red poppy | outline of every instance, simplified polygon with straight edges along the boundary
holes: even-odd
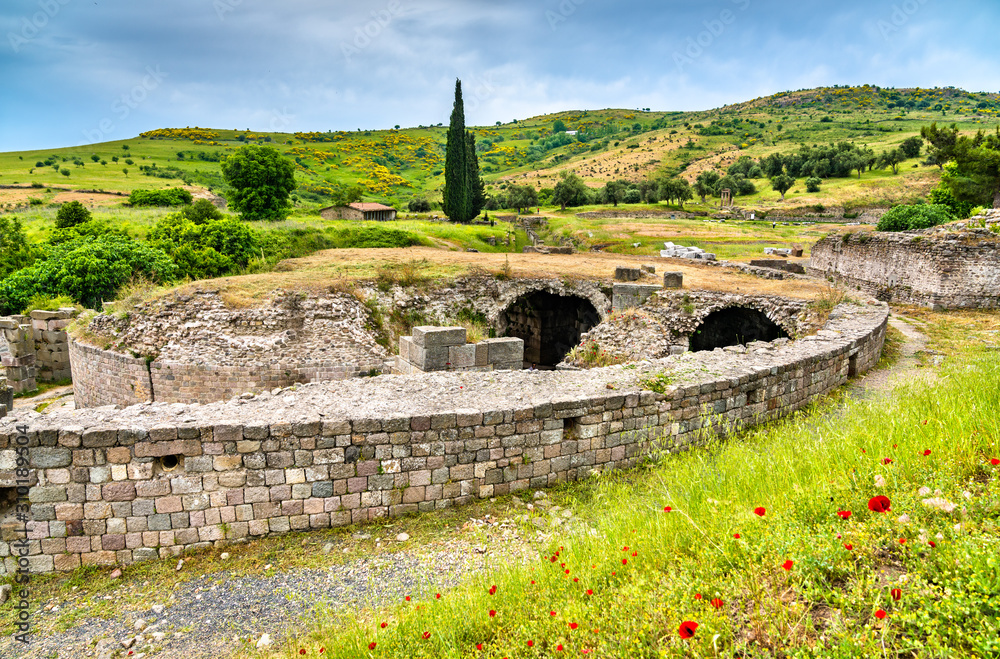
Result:
[[[781,567],[787,571],[790,571],[792,568],[794,563],[790,558],[783,563]]]
[[[740,539],[741,535],[738,533],[734,533],[733,537],[736,539]]]
[[[325,651],[325,647],[321,647],[319,651],[320,654],[323,654]]]
[[[724,603],[722,599],[718,598],[713,598],[710,603],[715,609],[721,609]]]
[[[428,639],[429,639],[431,634],[430,633],[429,631],[425,631],[422,635],[423,639],[427,640]]]
[[[436,594],[436,599],[439,599],[443,596],[439,593]]]
[[[550,616],[554,617],[555,616],[557,615],[555,611],[550,611]]]
[[[571,630],[576,630],[578,627],[578,623],[570,623],[569,626]]]
[[[580,578],[574,578],[573,581],[574,583],[578,583],[579,579]]]
[[[882,495],[878,495],[869,500],[868,505],[869,510],[882,513],[890,511],[890,501],[888,497]]]
[[[556,557],[554,554],[551,558],[550,556],[550,562],[556,562]]]
[[[758,507],[754,509],[754,513],[759,516],[763,517],[766,513],[766,509],[763,507]]]
[[[534,643],[533,644],[533,640],[528,640],[527,642],[527,646],[529,647],[533,647]]]
[[[700,593],[696,593],[693,597],[697,600],[701,600],[702,599],[702,595]]]
[[[906,539],[904,538],[900,538],[899,540],[900,544],[904,544],[906,543]]]
[[[924,457],[925,456],[929,456],[931,454],[931,450],[930,449],[925,449],[923,452]]]
[[[898,601],[901,599],[901,590],[898,588],[893,588],[890,592],[891,596],[893,600]]]
[[[669,506],[665,506],[664,508],[664,512],[671,512],[672,510],[673,509]]]
[[[568,569],[566,569],[565,572],[566,575],[570,574],[570,570]]]
[[[695,635],[698,623],[690,621],[686,621],[681,623],[678,631],[681,638],[686,639],[693,637]]]
[[[482,647],[482,643],[478,643],[476,646],[476,649],[481,651],[483,646]]]
[[[593,593],[592,589],[587,589],[586,594],[589,595],[593,595]]]
[[[494,585],[489,589],[489,593],[490,595],[494,595],[495,594],[497,590],[497,586],[495,585]]]
[[[922,424],[925,425],[928,423],[928,420],[924,420]]]
[[[894,461],[890,458],[888,457],[884,457],[882,461],[883,464],[890,464]]]
[[[495,617],[496,615],[496,611],[494,610],[490,610],[489,612],[489,616],[491,617]]]
[[[563,646],[562,644],[558,644],[556,650],[560,652],[563,651]]]
[[[852,512],[847,510],[842,510],[837,512],[837,515],[846,520],[847,519],[852,515]]]
[[[849,544],[844,544],[844,548],[849,551],[853,550],[853,545]]]
[[[376,642],[371,642],[368,646],[369,650],[374,650],[376,647]]]
[[[299,653],[300,655],[304,655],[306,654],[306,650],[304,648],[300,648]]]
[[[1000,465],[1000,459],[996,458],[994,458],[990,460],[990,464],[994,466]]]
[[[535,580],[532,580],[531,583],[531,585],[535,585],[536,584]]]
[[[626,557],[625,559],[622,559],[622,563],[623,565],[627,565],[628,561]]]
[[[883,620],[887,615],[887,614],[884,610],[880,609],[876,611],[875,615],[879,620]]]
[[[933,541],[929,541],[928,543],[931,548],[935,548],[936,547],[936,543]]]
[[[406,597],[405,595],[405,601],[409,602],[410,600],[411,602],[411,597],[407,595]]]

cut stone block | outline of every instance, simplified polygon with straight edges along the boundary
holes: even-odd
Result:
[[[422,326],[414,328],[412,338],[415,345],[419,347],[432,348],[453,346],[466,344],[466,329],[462,327],[443,327]]]
[[[449,362],[449,346],[425,347],[413,346],[410,355],[410,363],[424,371],[431,371],[444,370],[447,366]]]
[[[524,341],[519,338],[498,338],[485,341],[488,346],[488,362],[492,364],[517,362],[519,364],[523,362],[524,350]]]
[[[681,289],[683,285],[683,272],[665,272],[663,276],[663,282],[664,288],[671,289]]]
[[[625,282],[632,281],[638,281],[641,276],[641,269],[625,266],[617,266],[614,275],[615,281]]]
[[[659,292],[661,288],[655,285],[635,284],[616,284],[613,285],[612,305],[614,310],[621,310],[638,307],[645,303],[652,294]]]
[[[410,356],[414,346],[413,341],[411,336],[401,336],[399,339],[399,357],[407,361],[410,361]]]
[[[482,342],[475,344],[476,349],[475,364],[478,367],[485,367],[488,365],[489,361],[488,353],[489,349],[488,343]]]
[[[644,264],[640,266],[642,271],[651,274],[655,274],[656,270],[655,265],[650,265]]]
[[[468,344],[466,345],[449,347],[449,361],[452,368],[463,368],[475,366],[476,362],[477,346],[474,344]]]

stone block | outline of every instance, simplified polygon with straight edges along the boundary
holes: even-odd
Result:
[[[401,336],[399,339],[399,352],[398,356],[403,360],[408,362],[412,361],[410,355],[414,344],[412,336]]]
[[[477,348],[475,344],[464,344],[466,345],[453,346],[449,347],[449,361],[452,368],[464,368],[471,367],[476,365],[476,354]]]
[[[683,272],[665,272],[663,276],[663,285],[665,289],[681,289],[683,286]]]
[[[636,268],[629,266],[616,266],[614,276],[615,281],[622,282],[626,282],[637,281],[641,278],[642,272],[640,268]]]
[[[420,326],[413,329],[412,337],[414,345],[424,348],[447,347],[466,344],[466,329],[462,327],[446,327]]]
[[[492,364],[518,362],[523,362],[524,350],[524,342],[522,338],[503,338],[489,339],[483,342],[488,345],[488,363]]]
[[[652,294],[657,293],[661,290],[660,286],[640,284],[621,284],[617,283],[613,285],[613,299],[612,301],[614,310],[621,310],[638,307],[645,303]]]
[[[102,496],[105,501],[115,502],[130,501],[136,499],[136,492],[135,483],[128,481],[117,482],[105,484],[102,489]]]
[[[449,346],[437,347],[421,347],[415,346],[411,352],[411,363],[418,368],[424,371],[433,371],[444,370],[449,364]]]
[[[643,272],[651,274],[655,274],[656,270],[654,265],[643,264],[639,267]]]

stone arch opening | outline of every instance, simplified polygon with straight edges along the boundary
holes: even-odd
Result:
[[[600,323],[601,315],[589,300],[574,296],[563,296],[540,290],[520,296],[500,314],[498,328],[501,335],[524,339],[524,363],[527,368],[533,365],[537,368],[554,368],[580,340],[581,335]]]
[[[760,311],[756,309],[745,307],[729,307],[709,314],[690,337],[690,348],[692,352],[712,350],[716,348],[745,344],[755,341],[772,341],[779,338],[788,338],[787,332]]]

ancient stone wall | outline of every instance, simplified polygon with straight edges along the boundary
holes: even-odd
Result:
[[[813,246],[808,271],[811,275],[825,277],[862,290],[882,300],[925,305],[942,308],[998,308],[1000,302],[1000,236],[986,227],[944,225],[929,230],[910,232],[868,232],[840,235],[828,235]],[[991,213],[988,217],[1000,217]]]
[[[121,410],[87,409],[43,415],[21,409],[0,420],[0,477],[14,468],[17,428],[27,426],[31,478],[27,562],[32,573],[72,569],[81,565],[126,563],[177,555],[185,550],[295,530],[324,528],[437,509],[588,476],[590,472],[634,466],[654,445],[675,451],[709,439],[705,432],[767,421],[783,416],[870,368],[879,358],[889,313],[885,306],[843,305],[834,310],[823,332],[792,342],[785,340],[643,362],[631,368],[611,367],[582,372],[524,371],[387,376],[300,387],[211,405],[141,404]],[[17,568],[9,546],[23,525],[10,516],[0,523],[0,557],[8,574]],[[673,383],[661,394],[643,390],[639,383],[662,374]]]
[[[117,405],[126,406],[153,400],[152,388],[148,359],[133,357],[70,340],[69,351],[72,368],[72,377],[74,384],[74,405],[79,408],[97,407],[107,405]]]

